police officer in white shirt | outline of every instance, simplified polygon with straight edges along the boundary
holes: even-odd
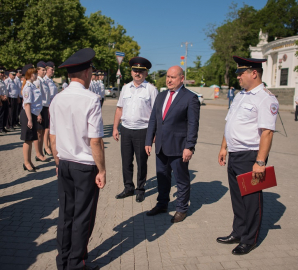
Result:
[[[62,85],[62,90],[66,89],[68,86],[68,85],[65,81]]]
[[[236,71],[240,86],[245,90],[237,94],[226,117],[226,123],[224,135],[218,158],[219,165],[224,166],[226,162],[227,148],[229,153],[228,168],[228,175],[232,204],[234,214],[233,229],[229,236],[217,238],[217,242],[225,244],[240,243],[233,249],[232,254],[237,255],[247,254],[256,247],[258,237],[261,224],[263,209],[263,196],[262,191],[257,192],[241,197],[240,190],[235,176],[252,171],[253,178],[263,178],[265,172],[265,168],[272,141],[279,105],[275,96],[265,88],[262,82],[262,63],[267,59],[248,59],[234,56],[234,61],[239,65]]]
[[[148,157],[145,150],[145,141],[150,115],[158,92],[156,88],[145,80],[152,65],[147,59],[140,57],[135,57],[130,60],[129,63],[132,68],[131,74],[133,79],[133,81],[123,86],[118,102],[114,120],[113,135],[114,139],[118,142],[119,136],[118,127],[121,119],[122,123],[120,130],[121,132],[121,148],[124,189],[121,193],[116,196],[117,199],[121,199],[130,196],[134,195],[135,186],[133,182],[133,159],[135,154],[138,168],[137,177],[136,200],[138,202],[142,202],[145,198],[145,185],[147,173],[147,161]]]
[[[89,90],[94,93],[97,94],[98,90],[97,92],[97,86],[95,82],[95,78],[96,78],[97,71],[94,69],[92,72],[91,82],[90,83]]]
[[[99,269],[98,267],[92,268],[85,265],[85,262],[88,257],[87,245],[93,229],[95,220],[99,189],[105,187],[106,179],[103,136],[104,136],[102,116],[99,97],[95,94],[88,90],[92,74],[92,60],[96,54],[92,48],[86,48],[77,52],[65,61],[59,68],[67,68],[68,75],[71,80],[70,85],[63,91],[53,99],[50,108],[50,138],[58,174],[59,214],[57,232],[58,255],[56,259],[58,270],[71,269]]]
[[[15,80],[14,80],[16,85],[18,86],[19,90],[19,95],[20,103],[19,101],[18,106],[17,115],[18,121],[17,125],[21,126],[20,125],[19,122],[21,109],[22,109],[23,98],[21,93],[22,83],[21,79],[22,77],[22,67],[18,67],[16,70],[16,75]]]
[[[0,135],[5,135],[7,132],[5,128],[7,122],[9,110],[8,91],[5,84],[3,80],[4,79],[4,75],[6,70],[5,67],[1,66],[0,67]]]
[[[33,142],[36,150],[36,155],[35,160],[42,162],[49,162],[50,160],[43,155],[51,156],[52,156],[51,150],[49,147],[49,117],[50,95],[51,97],[50,90],[48,84],[45,80],[46,68],[46,63],[43,61],[39,61],[37,64],[37,69],[38,75],[37,79],[34,83],[37,88],[41,90],[42,96],[42,112],[41,110],[42,122],[40,123],[38,122],[37,126],[38,140]],[[44,151],[44,155],[43,154]]]
[[[46,62],[46,74],[44,78],[44,79],[48,85],[50,89],[50,101],[52,101],[55,96],[58,92],[58,89],[56,85],[52,79],[52,78],[54,75],[55,70],[55,66],[54,62],[50,61],[48,62]]]
[[[104,79],[104,71],[98,71],[99,78],[99,82],[98,80],[100,89],[101,102],[101,106],[103,106],[105,94],[105,89],[103,81]]]
[[[20,102],[19,95],[20,90],[19,88],[14,81],[16,76],[16,71],[14,70],[10,70],[9,72],[9,76],[4,82],[8,91],[9,107],[9,112],[7,124],[7,130],[10,131],[14,131],[14,129],[20,127],[16,124],[18,124],[18,103]]]

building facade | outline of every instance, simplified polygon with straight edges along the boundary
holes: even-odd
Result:
[[[298,47],[295,42],[298,41],[298,36],[294,36],[285,38],[277,39],[271,42],[268,42],[268,33],[263,33],[260,29],[259,38],[259,42],[256,47],[250,46],[251,58],[263,58],[267,59],[267,62],[263,64],[263,75],[262,80],[266,83],[269,90],[277,96],[280,104],[288,105],[293,104],[295,93],[298,94],[298,72],[294,71],[295,66],[298,66],[298,57],[294,55],[298,51]]]

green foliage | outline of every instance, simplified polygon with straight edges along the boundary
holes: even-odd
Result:
[[[122,82],[127,82],[131,80],[130,69],[128,63],[129,59],[139,54],[140,47],[132,37],[126,35],[126,31],[123,26],[119,25],[115,26],[112,19],[103,15],[99,12],[94,13],[87,17],[84,14],[86,9],[81,5],[79,0],[16,0],[12,1],[8,0],[1,0],[0,7],[1,19],[2,27],[0,27],[0,49],[2,53],[0,55],[0,63],[4,65],[8,68],[15,68],[30,63],[36,64],[39,60],[48,61],[50,60],[55,62],[57,67],[71,55],[76,51],[82,48],[91,47],[95,50],[96,54],[94,61],[95,67],[109,72],[111,76],[111,85],[116,81],[116,74],[118,67],[115,55],[115,51],[121,51],[125,53],[125,57],[121,65]],[[56,69],[56,75],[66,75],[66,70]],[[108,46],[109,42],[115,42],[114,49]]]
[[[255,46],[259,43],[258,34],[261,28],[263,32],[268,32],[269,36],[268,41],[272,41],[277,37],[286,37],[298,34],[298,4],[296,0],[269,0],[263,9],[256,11],[253,7],[246,5],[239,9],[235,3],[231,5],[230,10],[224,23],[220,26],[210,25],[206,32],[207,37],[211,39],[211,45],[215,52],[206,63],[204,69],[204,76],[206,85],[216,84],[220,85],[224,83],[231,86],[238,87],[238,82],[235,75],[236,64],[231,56],[236,55],[244,57],[250,57],[249,46]]]

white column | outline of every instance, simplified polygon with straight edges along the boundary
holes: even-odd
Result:
[[[268,87],[271,87],[272,85],[272,78],[273,66],[273,62],[272,57],[269,53],[267,63],[266,76],[264,81],[267,83]]]

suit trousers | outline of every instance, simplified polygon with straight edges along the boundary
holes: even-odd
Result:
[[[298,121],[298,105],[296,105],[295,116],[295,121]]]
[[[158,191],[157,206],[161,208],[167,208],[170,200],[169,196],[171,188],[171,172],[173,171],[177,186],[176,211],[185,213],[188,209],[188,205],[190,196],[190,179],[188,167],[189,162],[183,162],[182,156],[167,156],[163,153],[161,148],[161,151],[156,156],[156,167],[157,175]]]
[[[229,109],[230,107],[230,106],[233,101],[234,97],[229,97]]]
[[[9,96],[9,113],[8,117],[7,126],[9,128],[11,128],[18,124],[18,99],[16,98],[10,98]]]
[[[229,152],[228,169],[228,176],[232,206],[234,214],[233,227],[232,235],[236,237],[241,239],[241,243],[248,244],[252,244],[256,243],[258,237],[262,219],[263,209],[263,195],[262,191],[256,192],[242,197],[240,191],[236,177],[238,175],[252,171],[252,168],[256,160],[257,155],[258,151],[243,151],[241,152]]]
[[[56,258],[57,266],[58,270],[69,270],[80,269],[84,267],[85,261],[88,257],[87,245],[94,226],[98,197],[99,193],[99,189],[95,183],[95,178],[98,172],[97,166],[87,165],[68,161],[60,160],[58,171],[58,184],[59,206],[59,213],[57,231],[57,242],[58,254]]]
[[[121,127],[121,149],[122,163],[123,179],[125,188],[125,192],[130,192],[135,190],[135,186],[133,182],[133,165],[134,153],[136,157],[137,167],[137,183],[136,194],[143,194],[145,191],[144,185],[145,186],[147,175],[147,162],[148,156],[145,150],[145,141],[147,129],[140,129],[138,130],[128,129],[122,126]]]
[[[3,131],[6,125],[8,119],[9,109],[8,101],[2,101],[2,106],[0,106],[0,131]]]

